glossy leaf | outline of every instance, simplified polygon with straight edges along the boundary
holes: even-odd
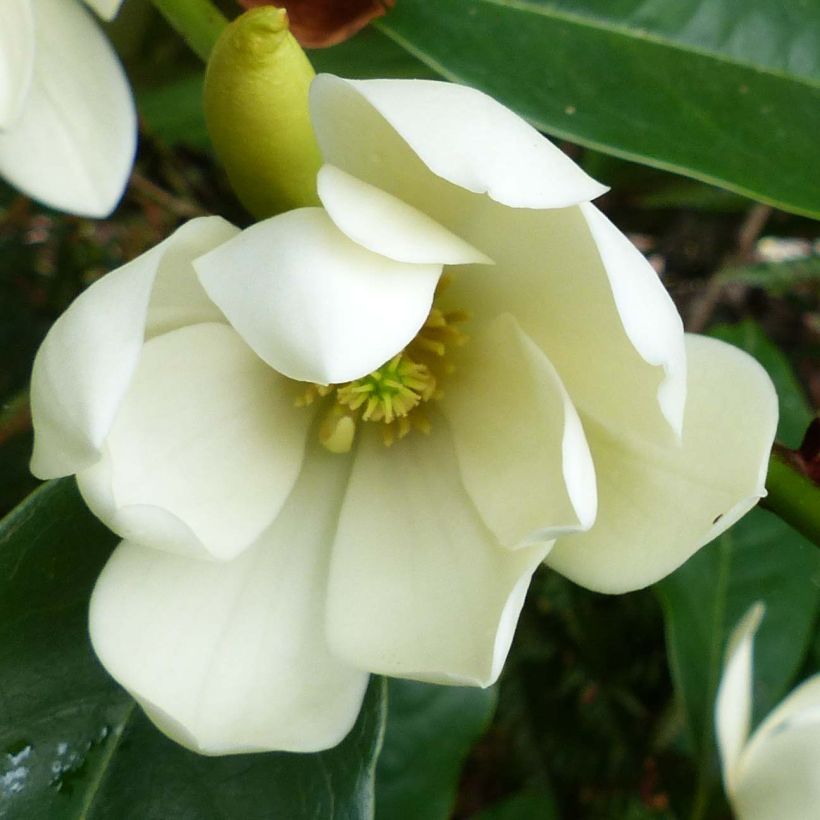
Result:
[[[85,508],[71,479],[46,483],[0,523],[0,816],[5,820],[100,820],[113,817],[129,820],[214,820],[225,817],[258,818],[366,818],[372,815],[374,769],[384,723],[384,681],[374,678],[356,726],[341,745],[322,754],[300,755],[278,753],[209,758],[190,753],[163,737],[145,718],[129,696],[109,678],[94,657],[87,637],[86,610],[91,587],[116,540]]]
[[[671,3],[666,0],[531,0],[531,6],[554,9],[555,13],[584,18],[604,28],[627,29],[635,31],[636,35],[659,40],[697,51],[731,59],[740,63],[792,76],[820,79],[820,54],[816,47],[820,31],[820,14],[813,0],[681,0]]]
[[[788,12],[772,0],[686,0],[682,3],[590,0],[452,0],[445,4],[416,0],[404,0],[377,26],[446,78],[481,88],[522,114],[543,131],[620,156],[704,180],[799,213],[820,216],[820,177],[806,171],[816,154],[816,135],[820,130],[820,81],[816,69],[816,34],[820,20],[820,6],[812,2],[794,3]]]
[[[446,820],[451,814],[464,761],[473,744],[487,728],[496,707],[496,690],[464,687],[448,687],[390,678],[388,690],[388,718],[383,747],[377,768],[376,791],[376,820]]]

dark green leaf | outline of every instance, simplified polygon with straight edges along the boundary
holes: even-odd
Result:
[[[816,72],[816,43],[820,5],[807,1],[789,13],[773,0],[686,0],[682,3],[592,0],[455,0],[445,4],[419,0],[404,0],[377,26],[445,77],[483,89],[520,113],[544,131],[613,154],[698,178],[799,213],[820,216],[820,178],[806,169],[816,154],[816,136],[820,131],[820,84]]]
[[[280,753],[209,758],[190,753],[165,738],[147,721],[131,699],[108,676],[95,659],[87,637],[86,612],[90,590],[116,539],[88,513],[71,479],[47,483],[0,523],[0,816],[5,820],[219,820],[228,817],[257,820],[272,818],[368,818],[372,813],[374,768],[384,724],[385,686],[380,678],[373,681],[356,726],[339,747],[320,754],[302,755]]]
[[[388,719],[383,748],[377,767],[376,794],[377,817],[381,820],[445,820],[451,815],[463,762],[473,744],[487,728],[495,709],[497,695],[493,689],[483,690],[474,688],[442,686],[390,679],[388,693]]]
[[[550,9],[557,15],[582,19],[588,24],[611,29],[630,31],[636,36],[676,45],[681,48],[714,55],[775,73],[815,80],[820,79],[820,54],[816,46],[820,32],[820,14],[816,3],[811,0],[680,0],[670,3],[665,0],[531,0],[529,6]]]

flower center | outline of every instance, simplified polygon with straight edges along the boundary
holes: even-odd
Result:
[[[297,400],[297,406],[308,406],[318,399],[328,398],[329,406],[320,425],[319,436],[321,443],[331,452],[344,453],[350,451],[359,423],[376,423],[380,425],[384,444],[388,447],[414,429],[427,433],[430,429],[430,422],[424,411],[425,404],[443,396],[441,384],[454,369],[449,352],[467,342],[467,337],[458,326],[467,320],[467,314],[459,310],[441,310],[435,303],[417,336],[405,348],[376,370],[356,380],[342,384],[322,385],[310,384]],[[435,293],[437,298],[447,283],[447,278],[443,276]]]

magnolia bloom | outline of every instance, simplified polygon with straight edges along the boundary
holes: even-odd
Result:
[[[815,675],[796,688],[761,724],[749,738],[752,709],[753,665],[753,641],[764,612],[762,604],[755,604],[737,627],[729,642],[722,680],[718,692],[715,717],[725,790],[739,820],[810,820],[817,817],[820,804],[820,675]]]
[[[0,5],[0,176],[18,189],[49,206],[80,215],[100,217],[110,214],[121,196],[132,166],[136,143],[136,117],[128,81],[112,48],[90,13],[76,0],[1,0]],[[85,0],[104,20],[114,17],[122,0]]]
[[[761,495],[778,410],[771,382],[751,357],[717,340],[684,336],[679,317],[649,263],[588,201],[604,190],[526,123],[478,91],[445,83],[414,81],[351,82],[323,74],[311,86],[312,118],[326,163],[317,181],[323,207],[297,209],[240,231],[216,216],[190,221],[159,246],[92,285],[54,326],[37,356],[31,389],[36,435],[33,470],[41,478],[75,473],[90,509],[123,538],[99,580],[91,604],[91,634],[99,658],[165,732],[194,749],[211,753],[266,749],[315,750],[334,745],[353,725],[370,672],[437,682],[487,686],[499,676],[532,573],[543,562],[591,589],[619,592],[645,586],[668,573],[753,506]]]

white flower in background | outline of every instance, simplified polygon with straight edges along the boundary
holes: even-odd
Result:
[[[739,820],[816,820],[820,805],[820,674],[811,677],[791,692],[779,706],[770,713],[749,738],[752,713],[753,668],[753,648],[754,638],[764,613],[764,606],[758,603],[752,607],[736,628],[728,644],[723,675],[717,697],[715,718],[726,793]]]
[[[116,55],[91,14],[76,0],[1,0],[0,5],[0,176],[23,192],[49,206],[80,215],[100,217],[110,214],[121,196],[131,170],[136,144],[136,116],[128,82]],[[86,0],[104,20],[114,17],[122,0]]]
[[[435,682],[489,686],[500,673],[532,573],[543,561],[590,589],[618,592],[648,585],[670,572],[754,505],[761,494],[777,413],[776,396],[765,372],[747,355],[712,338],[684,337],[678,315],[650,265],[588,200],[604,190],[532,128],[484,94],[452,84],[416,81],[349,82],[324,74],[312,85],[312,118],[326,162],[318,183],[323,207],[294,210],[241,231],[216,217],[190,221],[161,245],[89,287],[55,325],[38,354],[31,387],[36,436],[33,470],[43,478],[75,473],[91,510],[124,538],[98,581],[91,607],[91,639],[104,664],[169,736],[208,754],[261,749],[316,750],[336,744],[356,718],[369,671]]]

